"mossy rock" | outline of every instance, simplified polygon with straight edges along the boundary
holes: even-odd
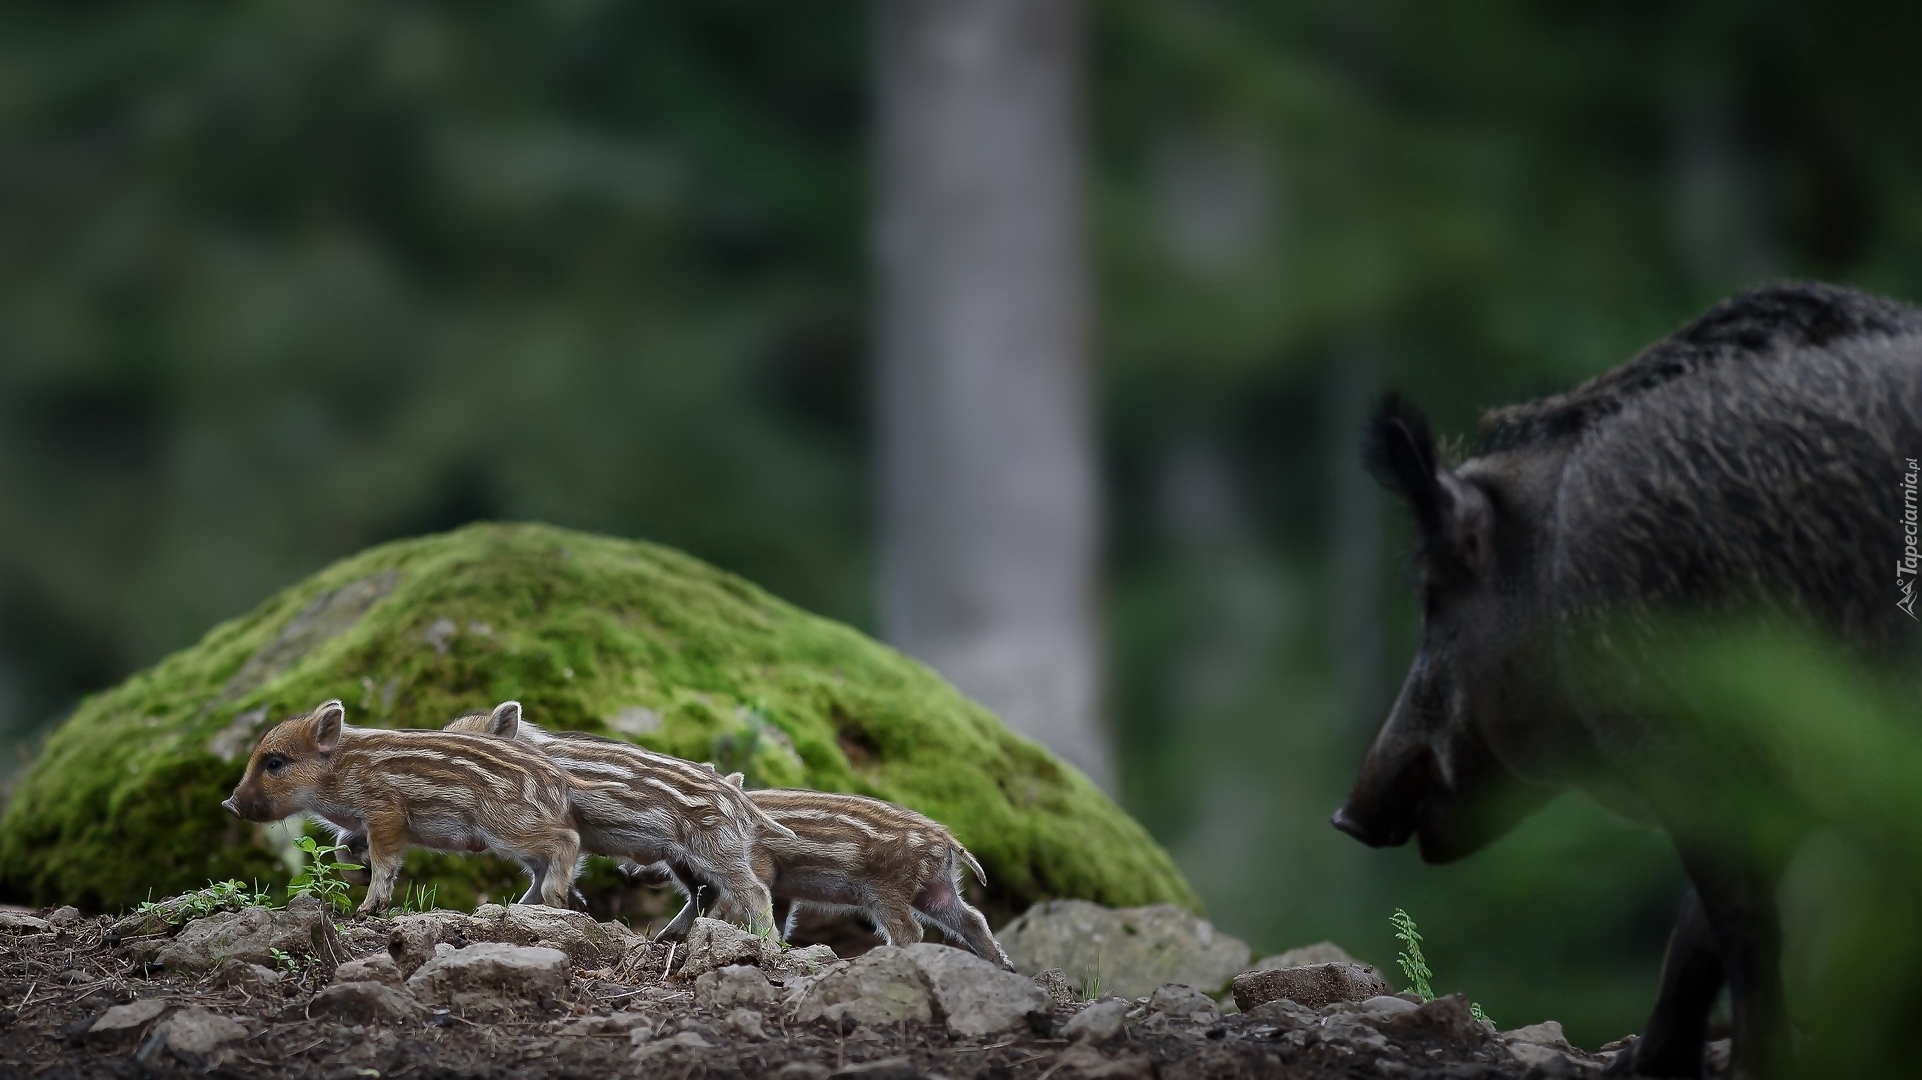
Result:
[[[288,872],[266,831],[233,818],[218,805],[238,780],[254,741],[271,723],[339,697],[357,726],[438,726],[453,716],[516,697],[538,724],[625,737],[655,749],[748,772],[750,786],[800,786],[873,795],[907,805],[949,825],[988,870],[987,902],[1008,913],[1045,898],[1076,897],[1114,906],[1198,902],[1164,850],[1083,776],[958,692],[928,668],[842,625],[800,611],[742,580],[668,548],[535,525],[487,525],[380,546],[338,563],[115,688],[90,697],[52,733],[0,818],[0,898],[35,904],[71,903],[107,911],[230,877],[279,884]],[[511,894],[516,872],[500,860],[415,853],[407,861],[413,883],[438,886],[443,906]]]

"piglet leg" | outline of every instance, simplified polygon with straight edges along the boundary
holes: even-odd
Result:
[[[864,914],[868,916],[890,945],[903,947],[920,942],[923,936],[921,925],[917,919],[912,905],[908,901],[881,899],[864,908]]]
[[[715,902],[714,890],[703,886],[686,866],[671,861],[662,865],[668,866],[674,882],[687,898],[683,908],[657,936],[657,940],[675,941],[684,940],[692,928],[695,919],[704,913]]]
[[[579,859],[579,834],[569,827],[555,832],[547,841],[538,857],[540,869],[530,889],[530,895],[538,892],[540,900],[550,906],[568,909],[574,891],[573,882]]]
[[[941,930],[964,943],[976,954],[1012,972],[1015,968],[996,940],[984,916],[964,900],[952,882],[940,881],[923,888],[913,905]]]
[[[370,814],[366,822],[367,854],[372,875],[366,896],[357,911],[363,915],[378,913],[389,905],[401,865],[406,843],[405,815],[397,809]]]

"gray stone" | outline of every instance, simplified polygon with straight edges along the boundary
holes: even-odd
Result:
[[[630,948],[643,940],[620,922],[599,923],[585,913],[550,906],[512,904],[504,907],[497,918],[485,919],[476,916],[477,926],[468,932],[469,941],[489,941],[531,946],[544,946],[562,951],[576,964],[586,967],[604,966],[620,961]]]
[[[1147,1059],[1138,1055],[1119,1055],[1111,1057],[1099,1050],[1091,1042],[1079,1042],[1062,1052],[1049,1070],[1060,1070],[1060,1075],[1075,1077],[1079,1080],[1151,1080],[1154,1068]]]
[[[1071,1006],[1078,1003],[1078,998],[1064,971],[1058,968],[1051,968],[1036,974],[1033,978],[1034,983],[1048,995],[1056,1007]]]
[[[744,1037],[758,1040],[766,1037],[761,1014],[750,1008],[738,1007],[731,1010],[724,1019],[725,1026]]]
[[[1387,1050],[1389,1046],[1388,1040],[1363,1018],[1352,1015],[1335,1015],[1324,1020],[1318,1030],[1321,1040],[1352,1048],[1380,1052]]]
[[[1525,1026],[1501,1033],[1500,1037],[1504,1042],[1512,1044],[1521,1043],[1538,1045],[1561,1051],[1568,1051],[1573,1049],[1572,1045],[1567,1041],[1561,1025],[1557,1021],[1549,1020],[1539,1023]]]
[[[779,947],[767,940],[720,920],[698,918],[694,923],[682,948],[685,960],[678,973],[682,979],[697,978],[704,973],[727,966],[745,964],[759,966],[771,953],[778,956]]]
[[[419,1000],[481,1014],[493,1014],[518,1005],[545,1007],[559,999],[566,989],[570,967],[567,955],[556,949],[484,942],[463,947],[425,962],[408,980],[407,987]]]
[[[830,1072],[827,1066],[816,1062],[806,1061],[793,1061],[785,1064],[773,1073],[775,1080],[823,1080]]]
[[[359,980],[347,982],[338,982],[323,988],[314,995],[305,1009],[306,1015],[314,1018],[333,1017],[350,1024],[397,1023],[425,1017],[428,1011],[409,991],[376,981]]]
[[[1245,1012],[1246,1019],[1251,1023],[1271,1025],[1280,1030],[1289,1031],[1315,1027],[1321,1021],[1318,1013],[1285,998],[1263,1004]]]
[[[1380,1023],[1383,1031],[1419,1031],[1455,1043],[1472,1045],[1488,1038],[1489,1032],[1480,1021],[1475,1020],[1465,997],[1458,993],[1434,999],[1409,1012],[1387,1018]]]
[[[968,951],[933,943],[917,943],[904,947],[908,958],[921,969],[952,1033],[959,1035],[980,1035],[1011,1030],[1028,1025],[1032,1016],[1045,1016],[1053,1006],[1050,997],[1030,979],[1008,971]]]
[[[390,954],[378,953],[343,964],[335,971],[334,982],[374,981],[396,987],[403,986],[404,980],[399,967]]]
[[[699,1033],[691,1031],[686,1031],[661,1039],[648,1040],[637,1047],[633,1052],[635,1059],[643,1061],[679,1050],[693,1051],[697,1052],[709,1049],[711,1045]]]
[[[217,985],[239,989],[248,994],[262,994],[279,988],[284,978],[280,973],[259,964],[237,959],[229,959],[215,969],[214,979]]]
[[[196,1006],[178,1012],[164,1020],[164,1041],[167,1048],[179,1055],[204,1059],[226,1044],[246,1039],[250,1034],[246,1025],[234,1019]]]
[[[1389,988],[1375,969],[1366,965],[1347,963],[1326,963],[1293,968],[1258,969],[1245,972],[1233,979],[1234,999],[1244,1014],[1267,1002],[1285,998],[1309,1008],[1321,1008],[1339,1001],[1362,1001],[1378,995],[1388,995]]]
[[[292,956],[314,956],[328,961],[339,954],[338,939],[325,904],[309,895],[293,898],[283,911],[253,905],[236,912],[221,912],[188,923],[177,936],[159,948],[153,958],[168,970],[195,972],[214,970],[232,958],[267,966],[275,962],[274,949]]]
[[[81,916],[79,910],[71,905],[59,907],[49,914],[47,920],[50,924],[61,927],[70,926],[80,921]]]
[[[746,965],[731,965],[701,974],[694,982],[693,994],[696,1003],[704,1007],[719,1008],[743,1004],[769,1004],[778,999],[779,993],[758,968]]]
[[[654,1031],[654,1020],[642,1012],[622,1011],[607,1015],[586,1017],[568,1024],[561,1029],[561,1034],[579,1036],[598,1036],[628,1034],[632,1040],[632,1033],[638,1030],[644,1031],[642,1042]]]
[[[1125,1021],[1131,1003],[1121,998],[1108,998],[1089,1005],[1065,1024],[1060,1033],[1073,1042],[1107,1043],[1121,1037],[1125,1030]]]
[[[1214,1023],[1220,1019],[1219,1008],[1214,1000],[1193,987],[1176,983],[1168,983],[1156,988],[1149,998],[1147,1008],[1154,1013],[1200,1023]]]
[[[907,1021],[926,1023],[932,1020],[932,1004],[926,977],[904,948],[882,945],[853,960],[845,969],[830,972],[809,983],[794,1005],[795,1018],[800,1021],[849,1019],[860,1025],[884,1025]]]
[[[1574,1064],[1567,1053],[1549,1046],[1528,1042],[1515,1042],[1507,1045],[1508,1052],[1516,1062],[1531,1069],[1539,1068],[1543,1074],[1555,1074],[1562,1071],[1564,1062]]]
[[[909,1058],[902,1056],[891,1056],[872,1061],[849,1065],[828,1075],[836,1080],[917,1080],[924,1075]]]
[[[777,955],[771,960],[763,956],[763,966],[783,978],[809,977],[821,974],[840,960],[829,945],[819,944],[798,949],[777,949]]]
[[[480,906],[472,915],[449,911],[432,911],[395,917],[389,930],[388,949],[403,976],[409,976],[436,954],[436,946],[446,944],[456,947],[485,942],[555,949],[566,954],[573,963],[586,967],[606,967],[620,962],[632,947],[643,944],[643,939],[618,922],[599,923],[584,913],[541,905],[505,905],[489,904]]]
[[[114,1037],[140,1028],[164,1013],[170,1004],[164,999],[152,998],[114,1006],[108,1009],[85,1030],[88,1037]]]
[[[439,910],[398,916],[391,920],[388,938],[388,950],[403,976],[411,976],[417,969],[435,956],[436,946],[443,943],[469,944],[468,931],[473,928],[474,921],[471,916],[456,912]]]
[[[1325,963],[1355,963],[1354,959],[1339,946],[1328,940],[1314,944],[1293,948],[1282,953],[1262,958],[1253,967],[1258,970],[1293,968]]]
[[[19,932],[42,932],[52,929],[52,924],[47,920],[23,912],[7,910],[0,910],[0,930]]]
[[[1071,980],[1088,983],[1098,978],[1102,990],[1130,998],[1144,996],[1163,983],[1176,982],[1208,989],[1218,988],[1249,965],[1250,950],[1245,943],[1215,930],[1210,923],[1171,905],[1113,910],[1082,900],[1060,900],[1036,904],[997,935],[1018,970],[1031,976],[1049,968],[1061,968]]]
[[[1390,1016],[1413,1011],[1419,1006],[1399,996],[1387,995],[1379,995],[1365,1000],[1355,1006],[1358,1013],[1380,1016]]]

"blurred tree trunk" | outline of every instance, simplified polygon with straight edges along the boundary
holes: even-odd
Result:
[[[875,4],[879,140],[877,224],[882,626],[891,641],[930,664],[1009,723],[1060,753],[1106,787],[1112,780],[1111,752],[1101,710],[1097,627],[1098,516],[1081,206],[1080,62],[1082,7],[1070,0],[880,0]]]

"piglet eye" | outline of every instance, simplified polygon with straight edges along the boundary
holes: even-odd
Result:
[[[263,766],[269,773],[278,773],[289,763],[284,756],[276,754],[269,754],[263,761]]]

